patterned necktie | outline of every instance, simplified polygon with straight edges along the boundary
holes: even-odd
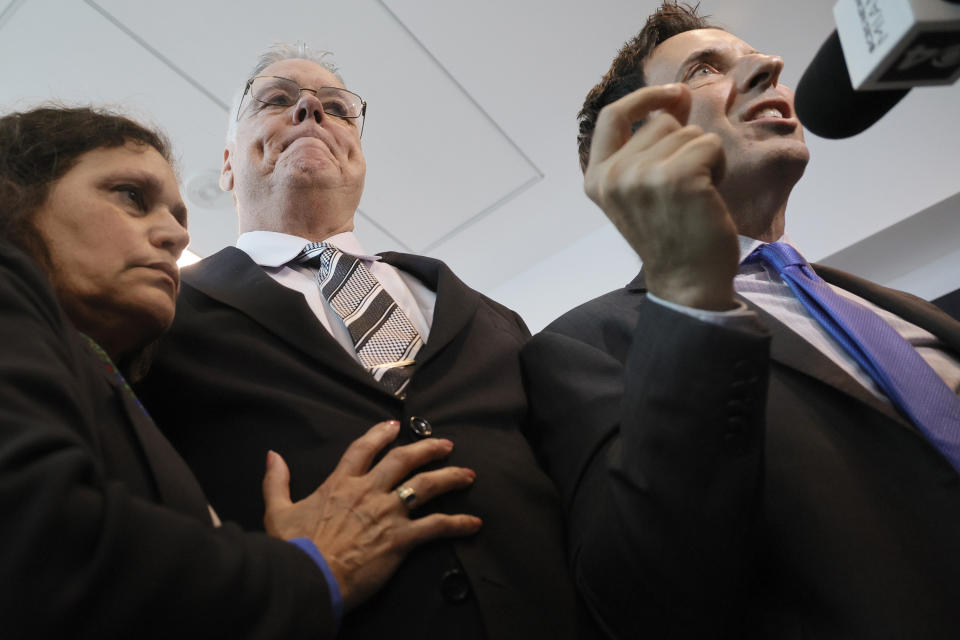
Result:
[[[350,334],[358,357],[365,368],[392,393],[400,395],[408,383],[413,371],[414,360],[424,342],[396,302],[369,271],[361,259],[344,253],[332,245],[324,243],[308,243],[292,262],[317,267],[317,282],[323,296],[344,322]]]
[[[778,242],[760,246],[747,258],[746,263],[761,260],[774,268],[809,312],[844,348],[870,376],[891,401],[950,462],[960,473],[960,399],[908,342],[877,314],[865,306],[841,296],[816,274],[803,257],[790,245]]]

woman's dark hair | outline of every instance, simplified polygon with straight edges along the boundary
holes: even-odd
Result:
[[[28,253],[49,273],[50,257],[44,242],[33,226],[33,215],[47,199],[52,184],[65,175],[85,153],[101,148],[121,147],[129,141],[153,147],[170,163],[170,146],[164,135],[108,110],[83,107],[44,106],[27,111],[8,114],[0,118],[0,238],[8,241]]]

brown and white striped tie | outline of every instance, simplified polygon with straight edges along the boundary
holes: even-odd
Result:
[[[421,337],[396,302],[369,271],[361,259],[344,253],[329,243],[308,243],[292,262],[317,268],[317,281],[322,295],[344,322],[352,338],[357,355],[365,368],[390,391],[399,395],[407,385],[412,374],[415,357],[423,344]]]

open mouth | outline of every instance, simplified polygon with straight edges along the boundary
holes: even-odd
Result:
[[[789,120],[792,116],[789,106],[786,102],[778,101],[765,101],[754,106],[749,111],[744,119],[747,122],[758,120],[770,119],[779,120]]]
[[[754,114],[752,119],[771,118],[782,118],[784,117],[782,113],[779,109],[772,107],[768,107],[762,109]]]

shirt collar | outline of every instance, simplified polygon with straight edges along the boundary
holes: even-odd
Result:
[[[742,235],[738,235],[740,254],[740,273],[742,274],[763,269],[762,263],[757,262],[747,265],[742,264],[752,252],[766,242]],[[800,250],[785,231],[784,234],[776,241],[787,243],[799,252]]]
[[[257,264],[263,267],[279,267],[285,265],[298,255],[303,248],[310,241],[301,237],[277,232],[257,230],[243,233],[237,238],[236,247],[248,254]],[[355,256],[367,262],[379,261],[381,256],[369,255],[365,253],[359,241],[353,232],[344,232],[327,238],[323,241],[331,244],[345,253]]]

